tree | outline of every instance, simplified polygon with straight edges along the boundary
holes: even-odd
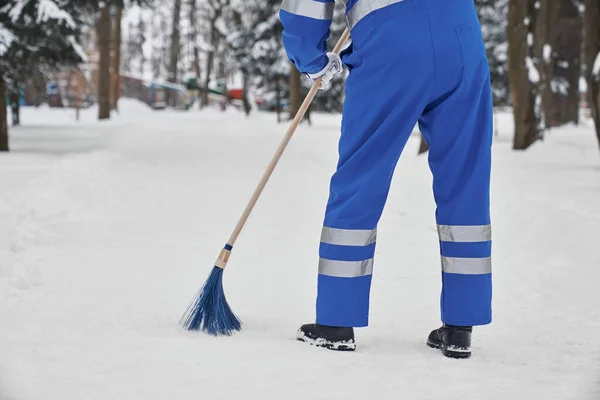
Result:
[[[234,8],[231,13],[231,17],[229,22],[230,28],[234,31],[227,37],[227,41],[230,51],[231,64],[234,68],[239,70],[242,76],[242,100],[244,111],[247,116],[250,114],[252,108],[250,104],[248,96],[249,88],[249,83],[251,51],[249,47],[253,44],[254,38],[254,33],[245,26],[242,14],[243,10]]]
[[[295,117],[300,108],[301,104],[301,97],[300,93],[301,81],[301,75],[297,68],[293,64],[290,67],[290,79],[289,102],[289,111],[290,113],[289,118],[292,119]]]
[[[143,76],[145,71],[144,66],[146,59],[144,52],[144,45],[146,42],[146,24],[143,18],[140,18],[136,25],[131,21],[128,26],[128,32],[125,44],[125,50],[123,56],[123,71],[127,73]]]
[[[10,103],[12,114],[12,126],[16,126],[20,125],[20,103],[19,105],[20,96],[18,91],[18,87],[12,90],[10,94]]]
[[[6,98],[6,87],[3,75],[0,69],[0,151],[9,151],[9,146],[8,129],[6,107],[7,109]]]
[[[117,110],[120,93],[121,46],[122,42],[122,11],[126,4],[124,0],[108,0],[105,2],[99,2],[92,0],[79,0],[82,2],[90,2],[100,15],[97,24],[97,28],[98,46],[100,55],[99,66],[99,80],[98,89],[99,111],[99,120],[109,119],[111,109]],[[152,0],[132,0],[128,3],[140,6],[148,6],[152,4]],[[114,10],[114,20],[111,16],[111,10]],[[113,52],[111,56],[111,44]]]
[[[118,110],[118,101],[120,94],[120,81],[121,53],[122,34],[121,30],[122,16],[122,7],[116,7],[115,17],[114,18],[115,24],[113,44],[112,73],[113,78],[111,94],[112,96],[111,105],[111,109]]]
[[[509,85],[514,113],[514,137],[513,148],[517,150],[523,150],[527,148],[540,138],[539,115],[536,111],[536,97],[537,99],[535,85],[540,83],[540,75],[535,66],[530,53],[530,47],[533,43],[533,24],[531,13],[535,1],[529,0],[509,0],[508,29],[507,28],[509,63],[508,61]]]
[[[511,0],[509,4],[509,26],[507,31],[509,40],[509,76],[511,95],[513,102],[515,125],[514,149],[524,150],[536,141],[542,138],[544,130],[570,122],[578,122],[578,99],[579,57],[581,38],[578,20],[578,0],[539,1],[535,0],[519,1]]]
[[[599,144],[600,146],[600,24],[597,22],[600,21],[600,0],[585,0],[584,26],[585,46],[584,52],[585,54],[585,73],[588,89],[588,93],[589,105],[594,123]]]
[[[188,4],[189,8],[189,22],[190,26],[189,37],[188,39],[191,44],[192,48],[193,56],[193,67],[194,75],[196,79],[196,84],[199,85],[201,80],[201,74],[200,59],[198,42],[197,5],[197,0],[189,0]]]
[[[553,74],[550,83],[553,97],[551,109],[546,110],[546,127],[556,127],[570,122],[579,123],[579,81],[581,74],[581,52],[583,37],[582,15],[579,10],[580,0],[558,0],[556,5],[557,9],[557,17],[554,31],[553,46],[551,57],[553,65]]]
[[[169,72],[168,81],[175,83],[177,83],[177,76],[178,64],[180,53],[180,26],[181,4],[181,0],[174,0],[173,5],[170,48],[169,63]],[[170,95],[168,98],[168,103],[170,103]]]
[[[482,33],[486,49],[486,52],[490,67],[490,81],[492,89],[494,105],[501,106],[510,104],[509,83],[508,84],[507,26],[508,0],[474,0],[482,29]]]
[[[15,99],[14,93],[18,93],[19,84],[41,72],[50,73],[62,67],[76,65],[86,58],[79,44],[81,29],[87,14],[91,8],[85,1],[64,1],[59,4],[53,0],[32,0],[25,2],[18,0],[7,0],[1,10],[0,18],[0,150],[8,151],[8,129],[6,111],[6,102],[7,92],[12,94],[13,103]],[[14,117],[19,122],[18,106],[13,108],[15,113]]]
[[[4,92],[0,93],[0,97],[6,98],[6,92],[17,93],[20,84],[43,73],[47,76],[67,67],[75,67],[87,58],[80,44],[83,27],[92,25],[92,21],[101,9],[106,9],[110,6],[123,7],[123,0],[114,0],[107,2],[100,2],[96,0],[4,0],[0,13],[0,71],[4,85],[2,85]],[[133,0],[130,2],[141,5],[149,5],[151,0]],[[0,121],[0,125],[4,126],[6,121]],[[110,59],[106,68],[110,69]],[[110,86],[110,77],[106,86]],[[110,58],[110,48],[107,54]],[[110,37],[105,39],[110,42]]]
[[[249,1],[234,1],[231,5],[231,12],[227,20],[230,32],[226,37],[229,48],[230,69],[240,72],[242,76],[244,108],[248,114],[251,108],[249,96],[250,88],[268,94],[274,94],[276,104],[280,104],[281,88],[281,76],[289,74],[289,65],[286,57],[282,56],[283,47],[281,41],[281,35],[283,28],[279,20],[278,14],[281,3],[279,0],[265,0],[260,3]]]
[[[548,128],[552,126],[553,122],[551,118],[553,108],[554,98],[553,88],[551,83],[554,73],[553,53],[554,35],[558,9],[556,0],[552,1],[534,1],[530,8],[533,32],[533,44],[531,45],[532,61],[535,68],[539,73],[540,79],[534,87],[537,102],[541,101],[541,107],[538,106],[539,119],[543,128]]]
[[[11,29],[5,25],[6,21],[0,21],[0,151],[9,151],[8,125],[7,120],[6,84],[5,79],[5,75],[7,75],[8,62],[6,60],[5,56],[11,48],[14,40],[14,35]]]
[[[278,123],[280,119],[282,99],[290,97],[290,77],[295,78],[295,85],[293,89],[297,91],[293,100],[292,108],[298,108],[302,95],[306,90],[307,81],[294,71],[295,67],[289,62],[281,41],[281,35],[283,28],[279,19],[280,0],[265,0],[261,2],[233,0],[231,4],[231,12],[224,14],[230,32],[226,37],[228,45],[228,69],[236,74],[241,74],[243,90],[243,101],[246,112],[250,112],[251,100],[249,93],[256,93],[277,112]]]
[[[166,24],[165,23],[165,17],[161,11],[160,7],[159,7],[153,11],[153,15],[151,21],[151,38],[152,48],[151,61],[152,75],[155,79],[163,76],[164,66],[164,54],[163,35],[165,31]]]
[[[222,34],[219,30],[217,24],[229,3],[230,0],[205,0],[203,7],[205,18],[208,22],[209,32],[209,47],[205,66],[206,74],[203,95],[203,104],[205,107],[208,103],[209,87],[217,50]]]
[[[110,119],[110,91],[111,93],[110,64],[111,21],[110,12],[110,6],[106,4],[100,9],[100,16],[96,26],[97,34],[99,54],[99,71],[98,86],[99,120]]]

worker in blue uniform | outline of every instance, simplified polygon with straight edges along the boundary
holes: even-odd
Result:
[[[298,70],[312,80],[322,78],[321,88],[326,89],[333,75],[348,69],[337,168],[331,179],[319,253],[316,323],[302,325],[297,334],[298,339],[319,346],[337,350],[355,350],[354,328],[368,326],[369,302],[378,224],[387,198],[394,169],[416,122],[429,146],[429,163],[432,175],[441,258],[441,326],[429,335],[426,343],[448,357],[465,358],[471,355],[472,326],[490,324],[492,291],[490,206],[490,185],[493,114],[488,64],[480,26],[473,0],[345,0],[347,23],[351,33],[351,43],[339,56],[327,52],[326,41],[329,37],[334,8],[333,0],[283,0],[279,16],[284,28],[282,38],[287,54]]]

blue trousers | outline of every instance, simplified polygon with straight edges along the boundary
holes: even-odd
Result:
[[[432,172],[441,257],[441,320],[447,324],[468,326],[489,324],[491,320],[492,279],[491,272],[490,184],[493,113],[488,64],[477,14],[472,0],[406,0],[370,13],[352,29],[352,45],[341,57],[350,71],[347,81],[337,169],[332,178],[319,251],[318,294],[316,304],[316,323],[330,326],[361,327],[368,325],[370,288],[373,270],[377,225],[386,202],[394,169],[416,122],[429,145],[429,164]]]

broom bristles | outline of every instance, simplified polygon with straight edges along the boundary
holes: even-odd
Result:
[[[187,330],[194,331],[201,330],[211,335],[216,336],[224,335],[229,336],[241,329],[241,322],[232,311],[226,300],[222,284],[223,270],[215,266],[212,270],[206,282],[193,299],[180,322]]]

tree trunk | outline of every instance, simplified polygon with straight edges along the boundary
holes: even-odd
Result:
[[[290,64],[290,87],[289,110],[290,114],[289,118],[292,119],[295,117],[301,105],[300,96],[301,74],[295,66],[296,65]]]
[[[218,60],[218,70],[217,77],[220,81],[221,80],[226,78],[226,71],[225,64],[222,57],[219,57]]]
[[[594,71],[593,68],[596,63],[600,63],[600,24],[597,22],[600,21],[600,0],[585,0],[585,7],[584,23],[585,35],[585,49],[586,77],[588,85],[588,102],[595,125],[597,138],[600,146],[600,71]]]
[[[208,106],[209,94],[210,75],[212,72],[212,67],[214,56],[214,51],[211,50],[208,54],[207,56],[206,67],[206,76],[204,84],[203,93],[203,106]]]
[[[111,81],[110,76],[110,51],[111,25],[110,10],[109,6],[104,6],[101,10],[97,28],[98,46],[100,55],[99,59],[98,84],[99,120],[110,119],[110,86]]]
[[[210,20],[210,43],[212,47],[209,52],[207,56],[206,69],[206,77],[204,86],[203,97],[203,106],[208,106],[209,87],[210,81],[210,76],[212,72],[214,57],[217,45],[217,36],[216,27],[217,17]]]
[[[509,0],[509,19],[507,31],[508,47],[508,68],[509,82],[514,114],[514,136],[513,149],[522,150],[526,149],[535,142],[538,136],[537,127],[537,120],[535,112],[535,98],[529,78],[526,63],[528,55],[528,46],[527,41],[528,27],[524,22],[529,16],[529,6],[528,1],[520,0]]]
[[[18,92],[12,91],[10,94],[11,109],[12,115],[12,125],[15,126],[19,126],[20,124],[20,110],[19,97],[20,97]]]
[[[424,136],[421,135],[421,141],[418,153],[419,155],[424,153],[428,152],[429,148],[429,146],[426,141],[424,137]]]
[[[122,10],[119,6],[116,10],[115,21],[113,48],[114,52],[112,62],[113,60],[112,67],[113,81],[111,93],[112,100],[111,103],[111,108],[118,111],[118,102],[120,95],[120,81],[121,50],[122,36],[121,32],[122,14]]]
[[[189,17],[190,29],[189,40],[192,44],[193,60],[193,66],[194,72],[196,79],[198,85],[200,85],[201,79],[201,72],[199,52],[198,43],[197,8],[196,0],[189,0],[189,4],[190,8]],[[199,107],[201,107],[201,103],[199,100]]]
[[[36,72],[31,79],[31,88],[33,92],[33,103],[36,107],[40,106],[45,96],[46,92],[46,82],[44,76],[40,72]]]
[[[0,151],[9,151],[8,130],[7,118],[6,89],[4,78],[2,71],[0,71]]]
[[[249,83],[249,79],[248,72],[244,71],[243,74],[243,101],[244,109],[246,116],[249,116],[251,112],[252,108],[250,102],[248,98]]]
[[[577,5],[571,0],[558,0],[557,5],[558,13],[554,35],[554,68],[552,80],[553,92],[553,106],[550,117],[551,127],[559,126],[571,122],[577,124],[579,120],[579,106],[580,102],[579,87],[579,81],[581,73],[581,54],[583,38],[582,19]]]
[[[198,97],[200,100],[200,94],[202,93],[201,82],[201,70],[200,65],[199,50],[197,45],[195,45],[194,48],[194,70],[199,91]],[[202,108],[202,102],[198,100],[199,106],[199,108]]]
[[[275,108],[277,116],[277,122],[280,123],[281,121],[281,78],[278,73],[276,76],[275,86],[276,96],[276,104]]]
[[[554,65],[552,56],[554,40],[554,31],[556,23],[557,13],[557,0],[547,1],[539,2],[539,7],[531,9],[534,34],[533,58],[535,67],[537,68],[540,74],[540,81],[536,87],[537,94],[541,96],[544,126],[548,128],[555,125],[552,116],[554,97],[551,84],[554,71]]]
[[[181,0],[174,0],[172,24],[172,28],[170,48],[169,75],[169,81],[173,83],[177,83],[177,69],[180,52],[180,26],[181,4]],[[168,105],[174,106],[175,103],[170,91],[168,91],[167,99]]]

